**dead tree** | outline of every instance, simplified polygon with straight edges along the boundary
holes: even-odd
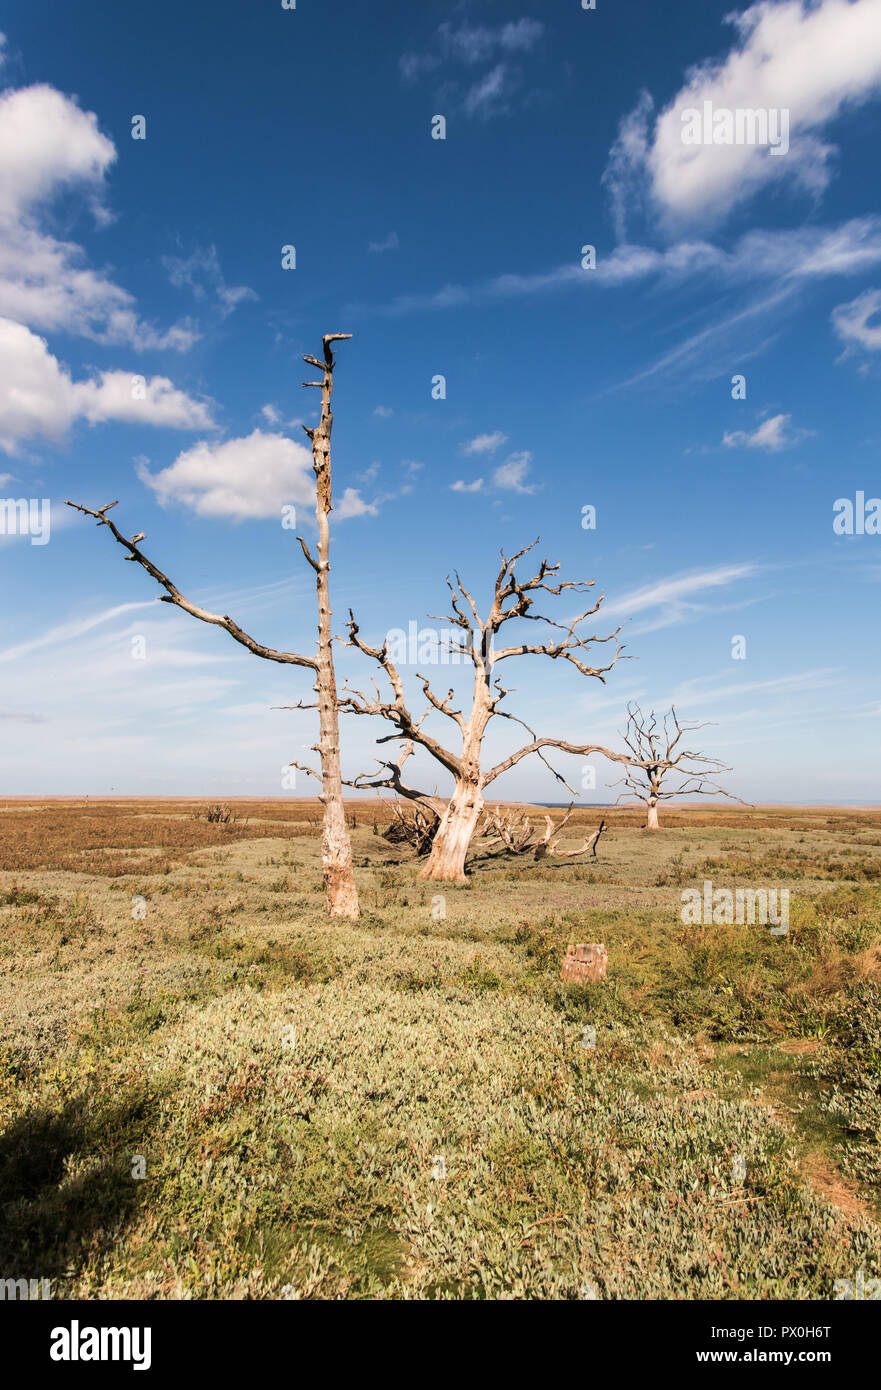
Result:
[[[413,743],[409,741],[402,747],[396,761],[377,760],[379,769],[375,774],[364,773],[353,779],[343,779],[345,785],[361,790],[379,790],[388,788],[415,805],[409,816],[393,804],[393,824],[383,837],[395,842],[406,841],[412,845],[420,856],[429,853],[447,803],[442,798],[420,792],[405,785],[401,779],[404,765],[414,752]]]
[[[535,860],[539,861],[548,856],[557,857],[575,857],[591,850],[595,859],[598,841],[607,827],[604,819],[593,833],[586,836],[582,845],[572,850],[565,851],[558,848],[560,834],[570,819],[574,808],[573,803],[559,823],[555,824],[551,816],[545,815],[546,830],[538,840],[534,839],[535,832],[527,814],[522,811],[488,810],[479,833],[484,837],[492,835],[485,848],[501,843],[510,853],[521,854],[531,851]]]
[[[703,727],[706,723],[681,723],[673,706],[660,723],[653,711],[646,717],[638,705],[628,705],[628,721],[623,736],[630,753],[627,775],[612,786],[624,785],[626,790],[619,795],[617,805],[623,800],[636,799],[647,806],[646,830],[654,831],[659,828],[658,806],[661,801],[689,795],[717,794],[739,801],[710,779],[732,768],[698,751],[678,748],[683,736]]]
[[[339,698],[342,712],[378,716],[394,725],[396,731],[378,740],[379,744],[400,739],[425,749],[454,779],[453,796],[445,803],[430,854],[419,878],[463,883],[465,858],[484,806],[483,792],[493,781],[533,753],[543,760],[560,783],[569,784],[546,760],[543,750],[551,748],[585,757],[597,752],[614,761],[625,762],[627,757],[598,745],[577,745],[552,737],[537,737],[525,722],[499,706],[509,692],[493,674],[495,666],[514,657],[537,655],[568,662],[583,675],[603,681],[622,653],[617,631],[603,637],[579,635],[580,624],[598,612],[602,598],[567,624],[532,612],[536,593],[585,592],[595,581],[550,581],[560,567],[543,559],[536,574],[520,581],[515,572],[517,562],[536,546],[537,540],[509,559],[503,553],[487,618],[481,619],[475,601],[455,574],[455,585],[447,578],[453,612],[439,619],[462,631],[440,647],[474,664],[472,704],[467,714],[453,706],[455,692],[451,689],[442,700],[432,689],[427,678],[417,673],[429,708],[417,720],[407,707],[402,679],[390,656],[387,639],[378,650],[362,640],[358,625],[350,610],[348,643],[379,664],[390,684],[393,698],[384,700],[375,684],[373,697],[345,686]],[[483,743],[490,722],[497,715],[519,724],[532,736],[529,742],[488,770],[481,766]],[[495,638],[505,624],[515,620],[535,622],[559,631],[540,642],[515,641],[500,650],[494,650]],[[449,749],[423,727],[432,714],[441,714],[458,726],[461,752]],[[370,783],[358,778],[360,786],[395,785],[400,794],[419,800],[424,794],[403,787],[398,764],[384,765],[397,770],[388,781]],[[588,665],[590,644],[614,643],[614,653],[606,665]]]
[[[440,819],[432,813],[428,813],[417,806],[410,810],[402,809],[398,804],[392,804],[393,820],[383,836],[391,844],[409,844],[416,852],[417,856],[421,857],[429,853]]]
[[[129,541],[106,515],[116,501],[96,510],[71,502],[66,504],[97,519],[99,525],[108,527],[115,540],[129,553],[123,558],[139,564],[166,592],[159,601],[175,605],[198,620],[223,628],[252,654],[271,661],[305,668],[313,672],[316,703],[295,707],[319,709],[320,739],[313,749],[320,757],[321,773],[292,764],[320,780],[323,811],[322,861],[327,910],[333,916],[356,918],[360,914],[352,864],[351,846],[346,826],[342,792],[336,680],[334,671],[329,590],[329,513],[332,509],[331,451],[333,374],[335,362],[332,343],[352,337],[348,334],[330,334],[323,337],[323,361],[306,354],[304,361],[322,371],[322,380],[303,383],[304,387],[319,387],[322,393],[320,423],[314,428],[302,426],[311,441],[316,487],[316,514],[318,529],[317,558],[312,555],[303,537],[298,537],[304,556],[315,572],[318,610],[318,642],[315,656],[274,650],[255,641],[230,617],[214,614],[190,602],[171,581],[138,547],[145,537],[139,532]]]

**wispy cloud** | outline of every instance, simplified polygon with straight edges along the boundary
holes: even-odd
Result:
[[[400,244],[397,232],[393,231],[382,240],[377,242],[370,242],[368,246],[368,252],[372,254],[381,254],[390,251],[399,249]]]
[[[524,17],[497,25],[471,25],[467,21],[457,25],[447,21],[440,25],[434,34],[431,48],[424,53],[407,52],[399,59],[399,70],[404,82],[412,86],[428,75],[446,74],[443,85],[444,99],[459,108],[470,118],[487,119],[508,112],[513,95],[523,86],[523,74],[520,62],[539,45],[544,34],[544,26],[539,20]],[[471,76],[476,68],[489,66],[480,76]],[[464,80],[457,69],[466,71],[469,75]]]
[[[98,627],[128,613],[155,607],[155,600],[148,602],[129,603],[112,607],[79,619],[71,619],[25,641],[0,652],[0,662],[11,662],[40,649],[59,645],[83,636]]]
[[[384,305],[348,305],[352,313],[376,313],[389,317],[461,308],[567,291],[585,294],[652,279],[662,286],[679,287],[688,282],[728,289],[773,284],[776,294],[789,293],[825,279],[860,274],[881,264],[881,217],[870,215],[831,226],[776,230],[753,230],[740,237],[730,249],[705,240],[681,240],[663,248],[633,244],[619,245],[607,254],[599,247],[595,269],[585,270],[578,259],[540,272],[504,273],[466,285],[450,283],[434,290],[400,294]]]
[[[222,272],[216,246],[196,247],[189,257],[163,257],[163,265],[173,286],[189,288],[196,300],[203,301],[214,298],[223,317],[227,317],[243,301],[259,299],[257,293],[246,286],[228,286]]]
[[[681,622],[701,611],[702,606],[693,601],[700,595],[719,590],[755,577],[761,572],[762,566],[751,562],[692,571],[655,581],[605,602],[602,609],[603,616],[618,621],[629,620],[638,614],[651,612],[655,615],[649,627],[641,627],[642,632]]]

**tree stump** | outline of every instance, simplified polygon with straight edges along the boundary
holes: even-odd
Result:
[[[606,979],[608,955],[606,946],[600,943],[569,945],[560,975],[563,980],[578,983],[593,983]]]

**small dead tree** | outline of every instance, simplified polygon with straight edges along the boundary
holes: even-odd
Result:
[[[321,380],[303,383],[304,387],[317,387],[322,391],[320,423],[314,428],[302,426],[312,444],[313,468],[316,479],[317,558],[312,555],[303,537],[298,538],[306,559],[315,572],[318,613],[318,642],[315,656],[274,650],[257,642],[229,617],[211,613],[188,600],[168,577],[140,550],[143,532],[127,539],[106,515],[116,502],[95,510],[73,502],[66,503],[108,528],[116,541],[129,553],[124,558],[140,565],[166,592],[159,600],[174,605],[200,621],[223,628],[252,654],[267,660],[312,670],[317,701],[305,706],[301,701],[295,708],[318,708],[320,737],[313,749],[320,756],[321,772],[291,764],[322,782],[320,800],[323,806],[322,861],[327,910],[333,916],[355,918],[360,915],[342,794],[337,693],[332,649],[331,610],[329,592],[329,513],[332,509],[331,447],[333,375],[335,360],[332,343],[351,338],[352,334],[328,334],[323,337],[323,360],[306,354],[303,360],[323,373]]]
[[[552,737],[538,737],[522,719],[499,707],[509,692],[493,674],[499,663],[521,656],[542,656],[568,662],[583,675],[603,681],[621,654],[617,630],[604,637],[580,635],[580,625],[599,611],[603,597],[566,624],[532,611],[537,593],[559,596],[569,591],[582,592],[592,589],[594,581],[552,581],[560,567],[543,559],[536,573],[523,581],[516,576],[517,562],[535,547],[537,540],[508,559],[503,551],[488,617],[481,619],[475,602],[456,573],[455,584],[447,578],[453,612],[439,619],[461,630],[462,637],[453,635],[440,647],[474,664],[473,687],[470,712],[454,708],[455,691],[451,690],[442,698],[433,691],[427,678],[417,673],[429,708],[417,720],[407,707],[401,675],[391,659],[387,639],[380,648],[371,647],[361,638],[358,624],[350,610],[348,643],[380,665],[391,687],[392,699],[383,699],[375,682],[373,697],[345,686],[339,698],[342,712],[378,716],[394,725],[396,731],[378,740],[379,744],[400,739],[426,750],[454,779],[453,795],[443,807],[430,854],[419,878],[465,883],[464,861],[484,807],[483,792],[493,781],[527,757],[535,753],[563,785],[569,784],[546,760],[543,750],[551,748],[585,757],[597,752],[614,761],[627,762],[626,756],[597,745],[577,745]],[[484,738],[491,720],[498,715],[521,725],[531,737],[529,742],[486,771],[481,764]],[[500,650],[494,650],[496,636],[505,624],[518,619],[542,624],[544,641],[515,641]],[[426,719],[439,713],[458,726],[462,752],[452,751],[424,728]],[[419,801],[425,794],[403,787],[399,764],[383,764],[390,772],[385,780],[369,782],[364,774],[353,786],[393,786],[402,795]],[[593,644],[614,643],[614,652],[605,665],[589,665],[589,648]],[[556,629],[560,635],[547,635],[547,629]]]
[[[492,835],[485,848],[489,849],[497,843],[503,844],[508,851],[515,854],[522,854],[531,851],[535,860],[539,861],[548,856],[557,857],[576,857],[590,850],[595,859],[597,844],[607,825],[603,819],[598,828],[584,838],[583,844],[573,850],[562,850],[558,848],[560,834],[570,819],[574,808],[573,803],[559,823],[555,824],[551,816],[545,815],[546,830],[537,841],[534,837],[539,831],[534,830],[527,814],[522,811],[488,810],[479,833],[484,837]]]
[[[617,804],[626,799],[636,799],[647,806],[646,830],[654,831],[659,828],[658,808],[661,801],[689,795],[721,795],[733,800],[741,800],[723,789],[712,779],[732,768],[700,751],[678,748],[683,736],[708,725],[704,723],[684,723],[680,721],[673,706],[659,722],[653,710],[647,717],[636,704],[628,706],[628,723],[623,735],[630,754],[626,776],[612,786],[624,785],[626,790],[619,795]]]
[[[409,740],[401,749],[395,761],[377,760],[379,770],[374,774],[360,774],[356,779],[343,779],[345,785],[361,790],[374,790],[391,789],[399,796],[415,805],[409,814],[393,803],[393,824],[383,835],[392,842],[406,842],[411,844],[420,856],[429,853],[447,803],[441,798],[423,793],[409,787],[402,780],[403,766],[415,751]]]
[[[418,807],[406,810],[393,803],[392,808],[392,822],[382,837],[393,844],[409,844],[420,857],[429,853],[439,821],[437,816],[427,813]]]

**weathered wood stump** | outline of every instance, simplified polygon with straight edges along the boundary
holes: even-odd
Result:
[[[608,955],[606,946],[600,943],[569,945],[560,975],[563,980],[579,983],[593,983],[606,979]]]

